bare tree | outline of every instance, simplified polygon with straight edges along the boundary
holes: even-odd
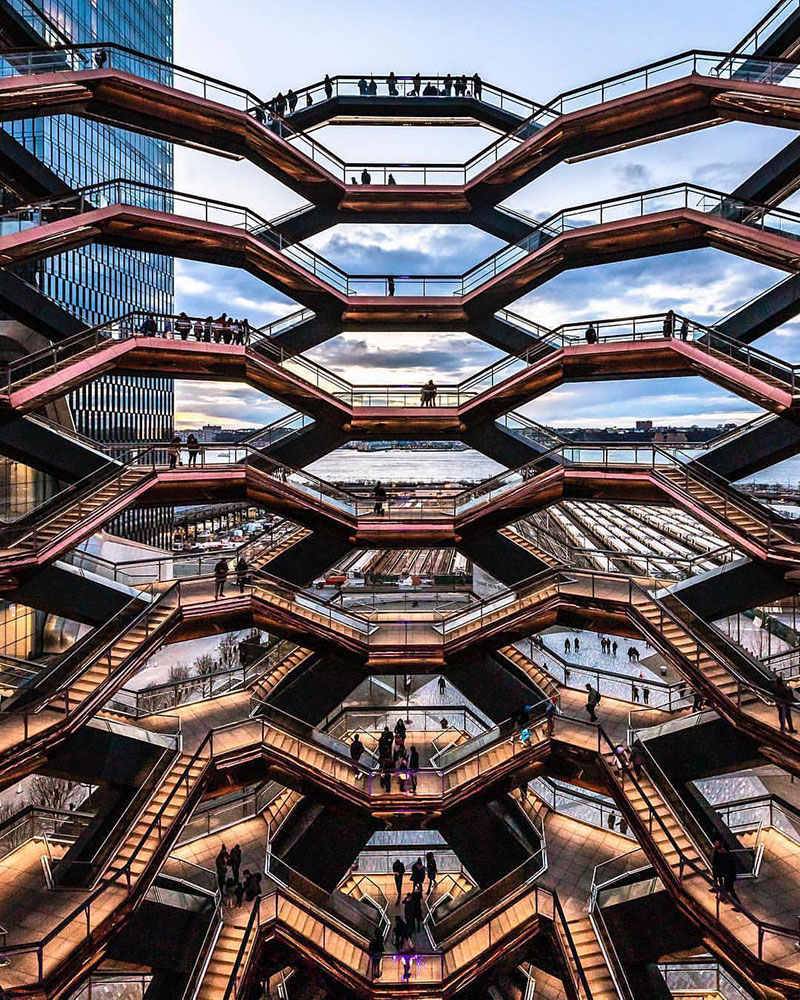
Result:
[[[34,775],[29,782],[27,797],[29,803],[57,810],[65,808],[74,783],[59,778],[43,775]]]
[[[168,681],[171,683],[178,683],[189,679],[191,672],[189,665],[184,663],[177,663],[170,666],[168,676]]]
[[[197,657],[194,662],[194,671],[195,675],[201,676],[210,674],[214,672],[218,669],[218,663],[211,654],[205,653]]]
[[[226,633],[221,639],[217,649],[217,661],[220,669],[230,669],[239,665],[239,641],[234,633]]]

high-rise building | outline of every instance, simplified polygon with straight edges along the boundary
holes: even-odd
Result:
[[[52,257],[20,270],[20,275],[84,323],[95,325],[135,309],[159,312],[172,312],[174,264],[169,256],[92,245]],[[80,188],[107,180],[125,178],[171,188],[173,181],[173,151],[170,143],[70,115],[14,121],[2,126],[23,146],[71,188]],[[45,45],[100,43],[117,43],[170,62],[173,48],[172,0],[10,0],[10,5]],[[125,375],[99,378],[69,395],[73,424],[79,432],[104,443],[133,443],[167,439],[172,429],[174,406],[173,380],[158,377]],[[0,462],[0,503],[9,516],[19,516],[57,488],[51,477],[5,457]],[[35,620],[42,621],[28,609],[2,601],[0,605],[0,649],[25,655],[37,644]],[[113,532],[155,543],[166,539],[173,512],[168,509],[128,511],[109,526]],[[84,56],[91,65],[91,49]]]
[[[173,297],[173,259],[163,255],[96,246],[77,249],[40,262],[23,274],[48,296],[90,326],[98,324],[134,309],[171,313]],[[79,188],[120,177],[170,188],[173,182],[173,155],[171,143],[69,115],[15,121],[5,126],[14,137],[72,188]],[[14,7],[46,42],[117,43],[165,61],[171,61],[173,45],[172,0],[14,0]],[[70,401],[76,430],[103,442],[135,443],[148,440],[164,440],[171,432],[174,404],[172,380],[157,377],[117,376],[99,379],[71,394]],[[91,50],[84,55],[91,65]]]

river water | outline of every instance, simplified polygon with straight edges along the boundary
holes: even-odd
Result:
[[[399,482],[425,483],[432,482],[479,482],[492,477],[503,471],[503,466],[474,451],[437,451],[392,449],[384,451],[362,452],[346,449],[333,452],[309,466],[307,471],[325,480],[335,482],[369,482],[380,480],[386,483]],[[757,474],[750,478],[759,482],[775,482],[797,485],[800,480],[800,455]]]
[[[355,482],[380,480],[385,483],[402,482],[422,483],[435,482],[478,482],[492,477],[503,471],[504,467],[479,453],[468,451],[391,450],[367,452],[344,449],[332,453],[312,464],[307,471],[325,480],[335,482]]]

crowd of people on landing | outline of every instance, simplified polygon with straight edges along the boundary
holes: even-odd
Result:
[[[402,719],[398,719],[393,731],[386,725],[378,741],[377,754],[381,788],[389,794],[392,790],[392,781],[396,776],[399,792],[404,793],[416,794],[420,767],[419,752],[415,746],[406,744],[407,729]],[[360,762],[367,749],[357,733],[350,744],[350,756],[357,774],[362,774]]]
[[[396,907],[402,907],[402,912],[396,915],[392,931],[394,950],[403,963],[403,981],[407,982],[410,978],[412,957],[415,953],[414,934],[423,931],[423,896],[431,894],[437,885],[438,867],[433,852],[427,852],[424,861],[419,856],[407,872],[404,862],[398,857],[392,867],[397,894]],[[372,979],[380,979],[382,974],[382,960],[385,949],[385,942],[379,928],[369,943]],[[405,893],[403,882],[407,873],[410,880],[410,889]],[[427,893],[424,887],[427,877]]]
[[[250,903],[261,894],[261,874],[257,872],[252,872],[248,869],[241,870],[242,856],[240,845],[236,844],[229,851],[224,843],[216,856],[215,863],[218,886],[223,906],[227,909],[239,908],[244,900]]]
[[[359,95],[366,97],[378,97],[379,79],[385,84],[388,96],[427,97],[473,97],[477,100],[482,100],[483,83],[479,73],[474,73],[470,78],[465,74],[455,76],[448,74],[440,80],[436,78],[424,80],[419,72],[409,78],[398,78],[393,71],[385,77],[361,77],[357,84]],[[281,91],[270,101],[253,109],[254,116],[264,124],[268,115],[283,118],[296,112],[300,101],[299,95],[291,87],[285,94]],[[327,73],[322,84],[326,101],[334,97],[334,81]],[[315,103],[311,89],[303,91],[303,107],[311,107]],[[410,89],[403,85],[404,80],[411,83]]]
[[[174,320],[167,318],[158,318],[152,313],[143,319],[137,332],[143,336],[177,338],[185,341],[192,337],[198,341],[208,343],[220,343],[244,346],[250,343],[252,329],[248,319],[235,319],[224,312],[215,318],[210,315],[203,319],[189,317],[183,310]]]

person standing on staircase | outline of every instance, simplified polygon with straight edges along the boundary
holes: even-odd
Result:
[[[195,434],[190,433],[187,439],[188,463],[190,468],[195,467],[200,449],[200,444],[198,439]]]
[[[375,515],[382,516],[384,513],[384,504],[386,501],[388,495],[386,490],[378,480],[373,490],[373,509]]]
[[[365,748],[357,732],[354,736],[350,746],[350,756],[354,766],[354,772],[358,775],[360,771],[359,762],[361,757],[365,751]]]
[[[175,470],[180,461],[180,452],[181,440],[178,434],[174,435],[169,444],[167,449],[169,466],[169,470]]]
[[[415,746],[409,747],[408,762],[408,767],[407,767],[412,794],[416,794],[417,790],[418,774],[420,765],[419,758],[419,754]]]
[[[556,716],[558,711],[558,696],[554,693],[548,701],[545,708],[546,734],[548,738],[553,736]]]
[[[420,856],[411,867],[411,879],[414,892],[422,893],[426,875],[426,869]]]
[[[215,862],[217,878],[220,892],[224,892],[229,857],[227,849],[224,842],[216,857]]]

